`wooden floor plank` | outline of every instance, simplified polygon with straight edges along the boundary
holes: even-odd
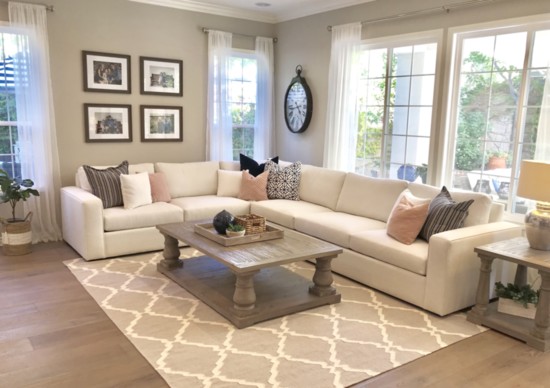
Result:
[[[0,386],[13,387],[121,387],[154,388],[167,386],[165,382],[110,320],[63,264],[64,260],[76,258],[77,254],[63,242],[33,245],[33,252],[24,256],[0,256]],[[355,385],[355,387],[469,387],[525,387],[540,388],[550,386],[550,353],[541,353],[514,339],[491,330],[455,344],[412,362]]]

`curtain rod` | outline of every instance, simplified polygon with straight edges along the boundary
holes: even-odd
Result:
[[[380,18],[361,21],[362,25],[377,23],[379,22],[404,18],[407,17],[416,16],[424,14],[428,14],[440,12],[449,13],[451,10],[471,6],[477,6],[496,1],[500,0],[469,0],[471,1],[458,2],[436,7],[429,8],[408,12],[402,13]],[[332,26],[331,25],[327,26],[327,31],[332,31]]]
[[[45,7],[46,11],[53,12],[54,12],[54,7],[53,5],[49,5],[41,3],[26,3],[24,4],[40,5]],[[10,2],[11,1],[0,0],[0,3],[5,4],[9,4]]]
[[[245,37],[256,38],[256,36],[252,35],[243,34],[239,33],[233,33],[231,34]],[[207,33],[214,29],[203,27],[201,28],[204,33]],[[274,43],[277,43],[278,39],[277,37],[274,37],[272,38]]]

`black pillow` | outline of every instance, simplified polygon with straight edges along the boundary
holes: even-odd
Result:
[[[248,170],[250,174],[256,177],[257,176],[264,172],[265,168],[265,163],[259,164],[253,159],[245,155],[240,154],[240,170]],[[272,161],[278,165],[279,158],[277,155],[276,157],[269,159]]]

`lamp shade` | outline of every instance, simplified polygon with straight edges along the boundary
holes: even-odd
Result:
[[[517,192],[517,195],[521,197],[543,202],[550,202],[550,163],[531,160],[523,160],[521,163],[521,167]]]

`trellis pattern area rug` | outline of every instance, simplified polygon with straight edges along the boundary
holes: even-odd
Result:
[[[168,383],[172,387],[338,387],[345,387],[406,363],[486,330],[467,321],[465,315],[460,313],[441,318],[337,275],[334,284],[342,295],[342,303],[317,308],[264,322],[244,329],[238,329],[189,293],[156,271],[156,263],[162,259],[162,253],[150,253],[125,258],[87,262],[79,258],[64,263],[110,318]],[[309,263],[296,263],[285,267],[310,279],[315,267]],[[182,258],[201,255],[195,249],[187,248],[181,250]]]

